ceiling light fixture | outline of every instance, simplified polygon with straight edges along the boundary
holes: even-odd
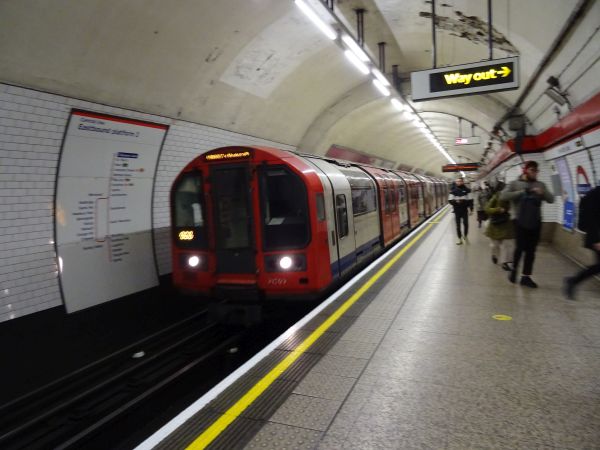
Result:
[[[390,84],[386,77],[378,70],[378,69],[374,68],[372,70],[373,75],[385,86],[390,86]]]
[[[402,112],[404,110],[404,106],[403,105],[398,99],[394,98],[393,98],[390,100],[395,109]]]
[[[375,86],[379,91],[381,93],[385,96],[390,96],[391,93],[390,92],[378,79],[373,79],[372,81]]]
[[[365,75],[369,73],[369,70],[367,66],[359,60],[357,56],[351,51],[347,49],[344,53],[344,54],[349,61],[359,70]]]
[[[337,34],[332,27],[326,24],[303,0],[295,0],[295,3],[306,16],[326,35],[329,39],[334,40],[337,38]]]
[[[353,38],[348,35],[343,35],[342,40],[347,46],[357,57],[360,61],[365,62],[371,61],[370,59],[359,45],[355,42]]]

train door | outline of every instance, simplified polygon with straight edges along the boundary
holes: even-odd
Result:
[[[255,245],[252,226],[253,220],[251,197],[249,166],[245,165],[212,166],[210,174],[211,194],[213,209],[215,239],[216,273],[256,273],[255,250]]]
[[[312,158],[306,157],[306,161],[314,167],[323,187],[323,196],[325,215],[327,226],[327,230],[329,254],[331,267],[332,277],[336,278],[340,276],[340,269],[338,249],[336,234],[336,227],[333,188],[330,180],[323,171],[321,167],[318,166]]]
[[[399,222],[401,233],[403,228],[408,228],[409,226],[408,199],[407,186],[405,181],[401,177],[394,173],[393,175],[396,179],[396,183],[398,210]]]
[[[331,259],[332,268],[331,269],[335,276],[336,271],[341,275],[356,265],[356,243],[354,229],[354,219],[352,207],[352,195],[349,182],[344,174],[334,165],[326,161],[315,158],[309,161],[320,169],[327,178],[331,188],[331,209],[333,221],[332,225],[334,233],[330,235],[332,242],[330,242],[330,251],[333,247],[335,257]]]

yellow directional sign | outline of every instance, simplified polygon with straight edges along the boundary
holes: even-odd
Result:
[[[500,71],[493,68],[486,71],[471,73],[464,73],[456,72],[443,75],[447,85],[456,84],[460,84],[469,85],[472,81],[475,83],[479,81],[486,80],[495,79],[500,77],[505,78],[512,72],[510,68],[503,65]]]
[[[428,70],[411,73],[412,95],[414,101],[424,100],[442,97],[494,92],[504,90],[515,89],[519,87],[518,74],[518,57],[503,59]]]

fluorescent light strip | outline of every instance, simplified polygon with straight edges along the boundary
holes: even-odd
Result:
[[[446,151],[442,146],[438,144],[437,148],[444,157],[446,157],[447,160],[453,164],[457,164],[456,163],[453,159]]]
[[[369,74],[369,70],[367,66],[359,60],[357,56],[351,51],[349,50],[345,50],[344,53],[348,60],[351,61],[354,66],[364,74]]]
[[[338,37],[334,29],[321,20],[314,11],[302,0],[295,0],[295,3],[308,18],[326,35],[329,39],[334,40]]]
[[[390,96],[390,91],[377,79],[373,79],[372,81],[375,86],[379,91],[379,92],[385,96]]]
[[[348,35],[343,35],[342,40],[360,61],[364,62],[368,62],[369,58],[360,46],[355,42],[353,38]]]
[[[373,75],[385,86],[390,86],[390,84],[386,77],[378,70],[378,69],[374,68],[372,70]]]
[[[398,99],[394,98],[393,98],[390,100],[395,109],[402,112],[404,110],[404,106],[403,105]]]

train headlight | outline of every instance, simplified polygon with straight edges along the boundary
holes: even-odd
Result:
[[[193,268],[197,267],[200,263],[200,259],[199,257],[194,255],[194,256],[189,257],[187,262],[189,266]]]
[[[286,270],[290,268],[292,265],[292,258],[288,256],[283,256],[279,261],[279,265],[282,269]]]
[[[265,267],[266,272],[270,273],[283,272],[299,272],[306,271],[306,257],[304,254],[297,253],[286,255],[284,254],[266,255],[264,259]]]

